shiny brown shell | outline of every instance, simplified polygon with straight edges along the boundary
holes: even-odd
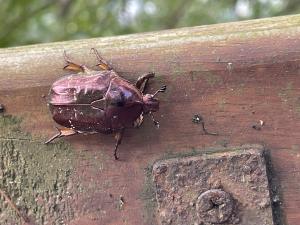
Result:
[[[49,97],[49,107],[54,120],[59,124],[65,127],[84,133],[110,133],[124,128],[133,127],[135,121],[139,118],[143,111],[143,96],[139,89],[124,79],[119,76],[112,70],[104,71],[89,71],[77,74],[72,74],[61,78],[54,82],[50,90]]]

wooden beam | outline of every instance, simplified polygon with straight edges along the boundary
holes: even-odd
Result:
[[[198,67],[202,65],[207,68],[208,65],[214,69],[222,69],[227,67],[227,63],[239,62],[240,66],[260,64],[275,57],[279,57],[287,53],[282,50],[275,55],[275,48],[271,51],[263,51],[267,48],[275,45],[261,46],[257,49],[253,49],[249,52],[243,44],[247,43],[251,44],[255,40],[270,38],[275,41],[280,37],[286,37],[286,45],[292,45],[295,37],[299,34],[299,30],[300,16],[296,16],[281,17],[214,25],[162,31],[149,33],[137,34],[113,37],[88,39],[26,46],[5,49],[1,49],[0,54],[1,59],[0,64],[1,68],[0,77],[4,77],[0,85],[1,90],[6,89],[30,87],[36,87],[50,84],[53,80],[62,74],[61,68],[64,64],[63,57],[63,51],[66,50],[69,55],[81,62],[92,65],[96,62],[95,57],[89,52],[92,47],[97,48],[106,59],[112,63],[117,70],[124,73],[141,72],[152,70],[157,70],[161,72],[170,72],[167,67],[180,67],[181,72],[190,72],[194,67]],[[233,54],[225,54],[223,49],[238,49],[241,51]],[[178,59],[185,60],[179,62]],[[184,67],[180,66],[184,63]],[[183,56],[187,58],[182,59]]]
[[[0,49],[0,103],[4,104],[8,114],[23,118],[22,129],[31,133],[35,139],[42,141],[54,131],[54,124],[48,111],[45,100],[42,96],[47,94],[50,84],[56,79],[66,73],[61,70],[64,65],[63,54],[64,49],[73,60],[92,66],[96,64],[96,58],[89,52],[92,47],[98,49],[103,57],[124,77],[133,81],[142,73],[154,71],[158,77],[150,83],[149,93],[164,84],[169,87],[165,96],[161,95],[161,110],[156,116],[161,122],[161,129],[156,131],[148,118],[139,130],[127,131],[120,149],[121,161],[115,162],[112,156],[113,138],[105,135],[71,137],[64,139],[74,147],[74,175],[71,180],[81,186],[84,191],[80,195],[77,189],[71,189],[77,194],[72,207],[75,216],[69,218],[73,224],[90,224],[92,220],[97,224],[123,224],[124,220],[129,224],[141,224],[148,213],[143,210],[144,203],[140,196],[144,185],[145,176],[143,169],[149,164],[169,153],[189,151],[206,147],[229,146],[251,143],[259,143],[271,150],[271,159],[281,192],[280,199],[287,224],[299,224],[300,190],[299,182],[300,176],[300,109],[299,95],[300,28],[300,15],[289,16],[162,31],[114,37],[100,38]],[[204,117],[208,130],[219,132],[219,136],[202,135],[200,127],[191,122],[194,114],[200,114]],[[121,195],[125,202],[122,210],[116,209],[115,203]],[[251,127],[263,119],[265,124],[260,131]]]

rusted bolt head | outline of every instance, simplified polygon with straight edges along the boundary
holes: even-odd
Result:
[[[215,223],[216,224],[220,224],[225,222],[229,219],[232,214],[233,210],[233,200],[230,194],[220,189],[211,189],[201,194],[198,198],[196,204],[196,208],[198,212],[198,216],[205,222]]]

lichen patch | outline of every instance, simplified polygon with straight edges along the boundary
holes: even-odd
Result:
[[[21,119],[7,115],[0,116],[0,189],[8,195],[13,203],[17,206],[21,213],[27,216],[35,224],[65,224],[73,218],[72,201],[72,194],[71,185],[69,179],[72,173],[73,157],[71,149],[67,144],[60,142],[49,145],[44,145],[42,137],[40,140],[34,140],[30,134],[24,132],[20,129]],[[3,196],[0,196],[0,224],[21,224],[21,220],[13,209],[8,205]]]

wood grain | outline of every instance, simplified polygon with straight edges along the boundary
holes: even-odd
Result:
[[[120,147],[120,161],[114,161],[112,153],[114,142],[113,137],[105,135],[75,136],[64,139],[73,146],[76,153],[76,161],[74,177],[86,191],[74,197],[74,219],[70,224],[147,224],[145,219],[147,212],[143,209],[144,203],[140,194],[143,190],[145,179],[144,168],[166,154],[220,146],[233,146],[251,143],[262,144],[271,151],[271,161],[281,189],[283,217],[287,224],[299,225],[300,191],[300,97],[300,15],[291,16],[163,31],[115,37],[90,39],[19,47],[0,50],[0,101],[7,109],[6,113],[23,117],[23,129],[30,132],[37,138],[43,139],[56,132],[43,95],[47,95],[50,84],[56,79],[66,73],[61,70],[64,64],[63,57],[64,49],[73,60],[92,66],[96,64],[96,59],[90,52],[91,47],[97,48],[105,58],[121,76],[133,81],[141,74],[151,71],[156,72],[156,78],[150,84],[149,93],[164,84],[168,86],[167,94],[160,95],[161,106],[156,118],[162,123],[158,131],[147,117],[140,129],[127,131]],[[219,136],[202,135],[201,128],[191,122],[193,114],[200,114],[205,118],[207,129],[220,134]],[[266,123],[259,132],[251,127],[261,119]],[[116,207],[120,196],[124,197],[125,204],[121,210]]]

